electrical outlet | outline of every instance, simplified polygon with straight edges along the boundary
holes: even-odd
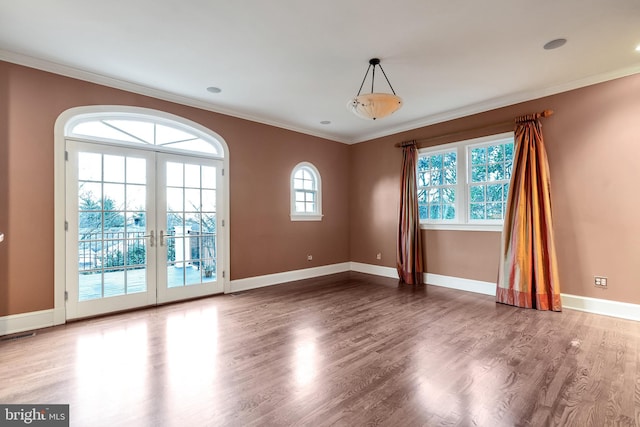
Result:
[[[307,259],[308,261],[312,261],[313,258],[312,255],[307,255]]]
[[[607,283],[608,281],[606,277],[600,276],[594,276],[594,286],[601,288],[607,288]]]
[[[376,258],[377,260],[381,260],[382,256],[382,255],[380,252],[376,254]]]

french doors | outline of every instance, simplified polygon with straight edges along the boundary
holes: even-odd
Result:
[[[222,245],[217,214],[221,199],[222,162],[218,160],[94,143],[67,140],[66,195],[66,310],[68,319],[89,316],[222,292],[223,282],[218,266],[223,264],[218,248]]]

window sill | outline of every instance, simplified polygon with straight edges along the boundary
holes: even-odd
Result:
[[[497,232],[501,233],[503,229],[503,225],[499,224],[443,224],[425,223],[421,223],[419,227],[423,230],[438,230],[461,231],[476,231]]]
[[[322,214],[304,215],[297,214],[295,215],[290,215],[291,221],[321,221],[323,216]]]

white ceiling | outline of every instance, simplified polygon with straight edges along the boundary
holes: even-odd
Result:
[[[70,0],[0,0],[0,59],[26,65],[348,143],[357,142],[626,75],[640,72],[640,53],[634,50],[640,43],[640,0],[321,0],[118,0],[102,1]],[[371,57],[378,57],[397,94],[403,98],[404,106],[392,116],[373,122],[356,117],[345,108],[348,100],[356,94]],[[564,47],[548,51],[541,48],[546,42],[559,37],[569,40]],[[205,90],[210,86],[221,87],[222,93],[212,94]],[[387,92],[385,81],[376,79],[376,88]]]

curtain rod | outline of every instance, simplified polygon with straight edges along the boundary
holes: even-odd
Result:
[[[409,145],[433,141],[437,140],[466,134],[471,132],[490,129],[500,127],[504,127],[509,125],[513,125],[520,120],[525,117],[528,119],[532,119],[543,118],[551,116],[554,112],[548,109],[538,113],[521,116],[511,120],[492,124],[468,129],[461,131],[452,132],[431,137],[416,140],[404,141],[400,143],[396,143],[394,147],[404,147]]]

